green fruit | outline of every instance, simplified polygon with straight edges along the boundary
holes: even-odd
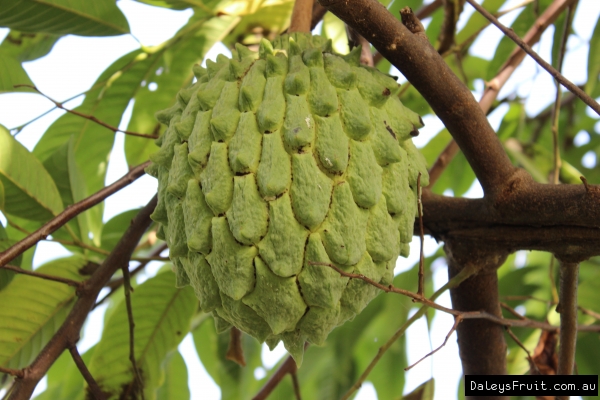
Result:
[[[348,272],[361,274],[384,284],[391,283],[397,255],[406,255],[415,219],[417,174],[422,173],[421,185],[428,185],[424,160],[409,138],[422,123],[418,115],[404,107],[398,98],[399,86],[394,79],[374,69],[359,65],[360,47],[345,57],[332,52],[330,42],[318,36],[297,33],[278,37],[273,44],[263,39],[258,54],[238,45],[231,60],[219,55],[216,62],[207,61],[207,68],[195,67],[196,83],[178,93],[176,105],[157,114],[157,119],[169,127],[157,142],[161,149],[151,157],[153,164],[147,171],[159,179],[158,204],[152,218],[160,224],[159,232],[167,241],[180,285],[190,284],[194,288],[204,312],[212,312],[221,330],[233,325],[272,347],[282,340],[298,364],[302,361],[304,341],[322,345],[331,330],[356,316],[379,292],[363,281],[344,277],[329,267],[313,263],[330,263]]]

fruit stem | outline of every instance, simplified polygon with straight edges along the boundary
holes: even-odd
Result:
[[[296,0],[294,6],[292,14],[290,27],[288,31],[289,33],[296,32],[310,33],[311,29],[312,9],[314,0]]]

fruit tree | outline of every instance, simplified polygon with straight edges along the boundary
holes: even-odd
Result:
[[[594,375],[600,372],[600,170],[596,161],[600,154],[600,8],[595,0],[318,0],[99,0],[7,1],[0,10],[0,95],[0,348],[0,396],[13,400],[32,398],[43,399],[190,399],[188,382],[189,354],[182,354],[180,342],[190,336],[201,364],[220,389],[222,399],[346,399],[365,396],[360,387],[369,383],[379,399],[433,399],[436,379],[408,382],[409,370],[456,340],[461,367],[463,375]],[[56,53],[75,36],[92,48],[98,37],[128,40],[129,48],[108,61],[104,71],[80,73],[90,79],[83,91],[65,95],[46,85],[59,71],[34,72],[33,64]],[[138,21],[150,21],[150,14],[166,20],[177,14],[186,20],[154,46],[135,36]],[[415,339],[405,334],[422,320],[435,340],[414,360]],[[109,198],[142,182],[154,192],[139,190],[132,201],[110,215]],[[281,342],[288,353],[273,365],[265,361],[265,346],[273,349]],[[120,178],[110,177],[122,153],[127,163]],[[465,397],[461,385],[456,393],[438,392],[437,398]],[[440,336],[440,316],[452,320]],[[77,65],[76,52],[60,61]],[[46,111],[30,111],[41,100]],[[60,251],[48,255],[48,242]],[[228,55],[211,56],[216,47]]]

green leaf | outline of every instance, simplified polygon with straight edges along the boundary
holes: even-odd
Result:
[[[21,62],[32,61],[48,54],[60,37],[62,36],[42,33],[27,33],[11,30],[0,45],[0,50],[6,54]]]
[[[251,399],[261,387],[261,383],[254,378],[254,370],[262,366],[261,357],[261,346],[257,340],[245,334],[242,334],[242,345],[246,366],[242,367],[234,362],[226,359],[225,357],[230,341],[229,331],[217,335],[213,318],[207,318],[192,333],[196,349],[200,359],[207,372],[221,389],[221,400],[234,400]]]
[[[84,400],[86,395],[84,379],[74,362],[69,352],[65,350],[52,366],[48,372],[47,389],[38,396],[35,397],[35,400],[54,400],[59,399],[80,400]],[[83,363],[89,364],[95,349],[95,345],[82,355]]]
[[[8,235],[2,223],[0,223],[0,252],[4,251],[16,243],[16,241],[9,239]],[[3,269],[0,269],[0,291],[9,284],[12,280],[15,274],[14,272]],[[11,265],[17,266],[21,266],[23,255],[20,255],[12,261],[11,260]],[[0,187],[2,186],[0,182]]]
[[[92,1],[82,0],[3,0],[3,5],[0,11],[0,25],[26,32],[39,32],[55,34],[72,34],[86,36],[111,36],[129,33],[129,27],[125,17],[113,0],[96,0]]]
[[[479,13],[475,11],[471,16],[466,24],[463,29],[458,32],[455,39],[456,43],[462,43],[478,32],[489,24],[488,20]],[[507,0],[486,0],[480,5],[484,8],[489,12],[493,14],[497,12],[500,8]]]
[[[260,8],[257,12],[244,16],[234,30],[222,41],[227,47],[233,48],[236,42],[242,43],[246,45],[254,44],[258,44],[261,38],[265,36],[272,38],[275,33],[281,32],[288,27],[293,6],[293,2],[287,1],[280,1],[272,3],[268,6]]]
[[[407,394],[402,397],[403,400],[433,400],[434,396],[435,380],[432,378],[420,385],[411,392]]]
[[[10,135],[7,129],[0,125],[0,180],[4,186],[5,196],[3,212],[29,219],[39,221],[45,221],[60,213],[64,208],[57,188],[53,180],[38,159]]]
[[[178,10],[182,10],[193,7],[198,7],[202,9],[206,9],[207,7],[202,0],[136,0],[138,2],[154,6]]]
[[[466,193],[472,185],[475,179],[475,175],[473,171],[462,152],[459,152],[452,160],[440,176],[438,180],[434,185],[432,189],[435,193],[441,194],[448,189],[452,189],[454,197],[459,197]]]
[[[69,141],[55,151],[49,158],[44,161],[44,166],[53,179],[56,184],[64,206],[66,207],[84,199],[87,191],[84,179],[75,162],[74,147],[74,136]],[[72,220],[68,223],[79,239],[88,244],[89,240],[88,234],[89,230],[88,224],[89,212],[79,214],[74,220]]]
[[[158,390],[156,398],[157,400],[188,399],[190,398],[190,392],[188,384],[188,374],[187,367],[183,358],[179,351],[174,351],[169,357],[166,363],[165,370],[165,380]]]
[[[117,215],[112,218],[104,224],[101,236],[101,248],[106,250],[111,251],[123,235],[125,231],[130,225],[132,220],[138,213],[140,209],[132,209]]]
[[[174,350],[189,330],[192,317],[197,310],[198,302],[192,288],[188,286],[182,289],[175,288],[175,275],[167,270],[148,280],[136,288],[131,297],[132,307],[135,326],[135,356],[137,365],[143,384],[146,398],[154,398],[156,389],[160,386],[161,370],[166,356]],[[113,398],[128,398],[140,389],[135,380],[129,356],[129,325],[125,302],[122,302],[107,321],[102,337],[89,364],[89,369],[101,388]]]
[[[595,27],[589,44],[588,65],[588,80],[586,84],[585,89],[586,93],[592,94],[597,84],[600,79],[600,20],[598,20]]]
[[[322,30],[321,34],[322,36],[332,40],[333,50],[341,54],[345,54],[349,53],[348,39],[344,22],[339,19],[338,17],[331,13],[326,13],[323,18]]]
[[[190,21],[182,30],[188,29],[193,25],[201,24],[192,36],[177,43],[172,47],[161,53],[144,77],[148,83],[156,83],[156,90],[151,91],[148,84],[139,88],[136,94],[132,115],[127,130],[146,133],[152,133],[159,125],[154,116],[157,111],[169,107],[175,100],[177,92],[192,81],[193,76],[192,68],[195,63],[200,63],[209,49],[217,42],[223,39],[239,21],[239,17],[231,16],[213,17],[205,22],[201,20]],[[148,160],[149,155],[159,150],[152,140],[127,135],[125,139],[125,152],[127,160],[129,166],[137,165]]]
[[[0,351],[0,366],[18,369],[27,366],[38,354],[58,329],[66,317],[76,297],[75,288],[62,283],[45,280],[35,277],[18,274],[4,290],[0,291]],[[86,277],[78,272],[87,262],[85,258],[78,256],[73,256],[56,260],[46,264],[35,271],[42,273],[67,278],[78,281],[83,281]]]
[[[0,291],[6,287],[12,280],[16,274],[12,271],[0,269]],[[8,239],[8,237],[4,238],[0,237],[0,253],[6,250],[16,243],[18,241]],[[11,260],[11,265],[20,266],[22,261],[22,255],[20,255],[12,261]],[[6,232],[0,223],[0,232]]]
[[[33,86],[33,83],[19,61],[6,52],[4,49],[0,48],[0,93],[19,92],[32,92],[32,89],[24,87],[15,88],[15,85],[29,85]]]
[[[439,7],[432,15],[432,19],[426,29],[426,34],[430,43],[436,45],[437,39],[439,36],[444,17],[444,12],[443,7]]]
[[[75,159],[87,185],[88,194],[94,193],[104,187],[106,170],[110,152],[113,146],[115,136],[114,132],[87,119],[68,113],[63,115],[51,125],[34,148],[33,152],[40,160],[45,161],[60,147],[67,143],[74,135],[74,149]],[[134,50],[116,61],[102,73],[94,85],[87,93],[82,105],[76,108],[78,112],[94,116],[100,120],[113,126],[118,125],[127,106],[139,88],[145,76],[152,67],[155,56],[149,56],[140,50]],[[101,218],[101,209],[97,206],[98,218]]]
[[[576,353],[576,362],[578,373],[582,375],[587,374],[592,375],[596,375],[600,369],[600,348],[598,334],[590,333],[580,333],[577,344],[578,351]],[[595,397],[584,397],[584,399],[592,399]]]

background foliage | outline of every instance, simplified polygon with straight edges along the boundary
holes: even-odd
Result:
[[[164,43],[150,47],[142,45],[111,64],[82,95],[84,100],[75,110],[117,127],[130,103],[134,105],[126,130],[150,134],[162,132],[153,113],[172,104],[179,89],[193,82],[192,65],[201,62],[215,43],[255,45],[263,36],[270,39],[287,28],[293,4],[291,0],[139,0],[153,7],[193,11],[189,21]],[[22,127],[0,127],[0,250],[6,249],[69,206],[104,187],[116,133],[79,116],[64,113],[43,134],[31,152],[18,141]],[[242,338],[247,367],[242,367],[224,358],[230,335],[215,333],[213,317],[199,313],[192,288],[177,289],[167,262],[154,277],[140,282],[132,295],[136,327],[135,359],[148,373],[144,390],[146,399],[188,399],[187,367],[176,346],[191,332],[200,361],[221,390],[223,399],[250,399],[278,367],[268,368],[261,356],[261,345],[247,335]],[[22,64],[46,56],[65,35],[102,36],[130,34],[128,20],[112,0],[50,0],[33,2],[6,0],[0,10],[0,26],[11,28],[0,45],[0,94],[32,90],[15,84],[34,84]],[[323,348],[309,347],[298,375],[303,396],[309,399],[337,399],[354,383],[381,346],[407,319],[414,305],[408,298],[382,293],[353,321],[334,331]],[[76,294],[72,287],[0,270],[0,367],[20,369],[32,361],[66,317]],[[553,166],[552,120],[550,99],[532,113],[527,106],[537,71],[524,82],[507,88],[493,106],[491,114],[498,127],[497,132],[514,164],[523,167],[538,181],[548,183]],[[138,210],[130,210],[105,221],[101,204],[75,218],[49,238],[62,244],[72,254],[41,266],[35,270],[80,281],[112,250]],[[508,305],[531,319],[556,323],[555,273],[549,277],[550,254],[531,252],[511,256],[499,271],[500,291]],[[597,117],[570,94],[565,92],[558,125],[558,142],[562,159],[560,178],[563,183],[578,183],[581,174],[591,183],[600,183],[600,124]],[[109,388],[125,388],[134,384],[128,357],[127,315],[117,275],[108,286],[116,289],[108,299],[101,340],[82,356],[100,385]],[[504,37],[486,59],[472,50],[480,36],[485,40],[487,21],[477,13],[462,19],[456,34],[456,46],[445,60],[478,97],[485,82],[492,79],[516,45]],[[368,378],[381,399],[398,399],[405,390],[404,369],[407,365],[407,341],[404,335],[391,347]],[[577,29],[570,28],[568,60],[580,48],[586,50],[581,62],[587,62],[587,76],[570,77],[594,98],[600,97],[600,25],[598,21],[588,42],[580,37]],[[47,388],[38,399],[85,399],[84,381],[68,354],[63,354],[48,373]],[[580,323],[590,324],[600,317],[600,259],[596,258],[581,264],[580,306],[594,312],[580,315]],[[476,186],[475,177],[464,157],[458,154],[433,187],[433,192],[460,197]],[[600,344],[598,334],[579,334],[577,365],[580,374],[597,374],[600,369]],[[551,0],[514,2],[512,29],[522,37]],[[130,168],[143,162],[157,149],[151,140],[127,135],[123,147]],[[349,50],[344,25],[338,18],[328,12],[318,30],[333,41],[336,52]],[[452,138],[443,128],[419,142],[430,167]],[[409,83],[404,86],[400,100],[436,127],[432,110]],[[525,374],[529,368],[524,351],[508,336],[510,374]],[[152,228],[138,247],[133,257],[166,256]],[[426,260],[428,294],[434,289],[433,275],[443,264],[443,250],[439,249]],[[440,7],[425,21],[430,42],[436,45],[444,15]],[[539,342],[540,330],[514,328],[514,333],[531,352]],[[416,290],[416,265],[396,276],[394,286]],[[556,20],[551,45],[552,63],[556,66],[565,17]],[[381,0],[396,17],[406,4],[417,10],[423,5],[423,0]],[[274,398],[293,398],[292,381],[286,379],[276,388]],[[509,0],[485,0],[482,5],[493,13],[507,8]],[[12,263],[31,270],[35,247]],[[433,398],[431,380],[410,398]],[[0,388],[9,388],[12,379],[0,373]],[[587,2],[581,1],[575,13],[585,15]],[[390,73],[390,64],[384,59],[377,67]],[[427,313],[428,328],[436,313]]]

